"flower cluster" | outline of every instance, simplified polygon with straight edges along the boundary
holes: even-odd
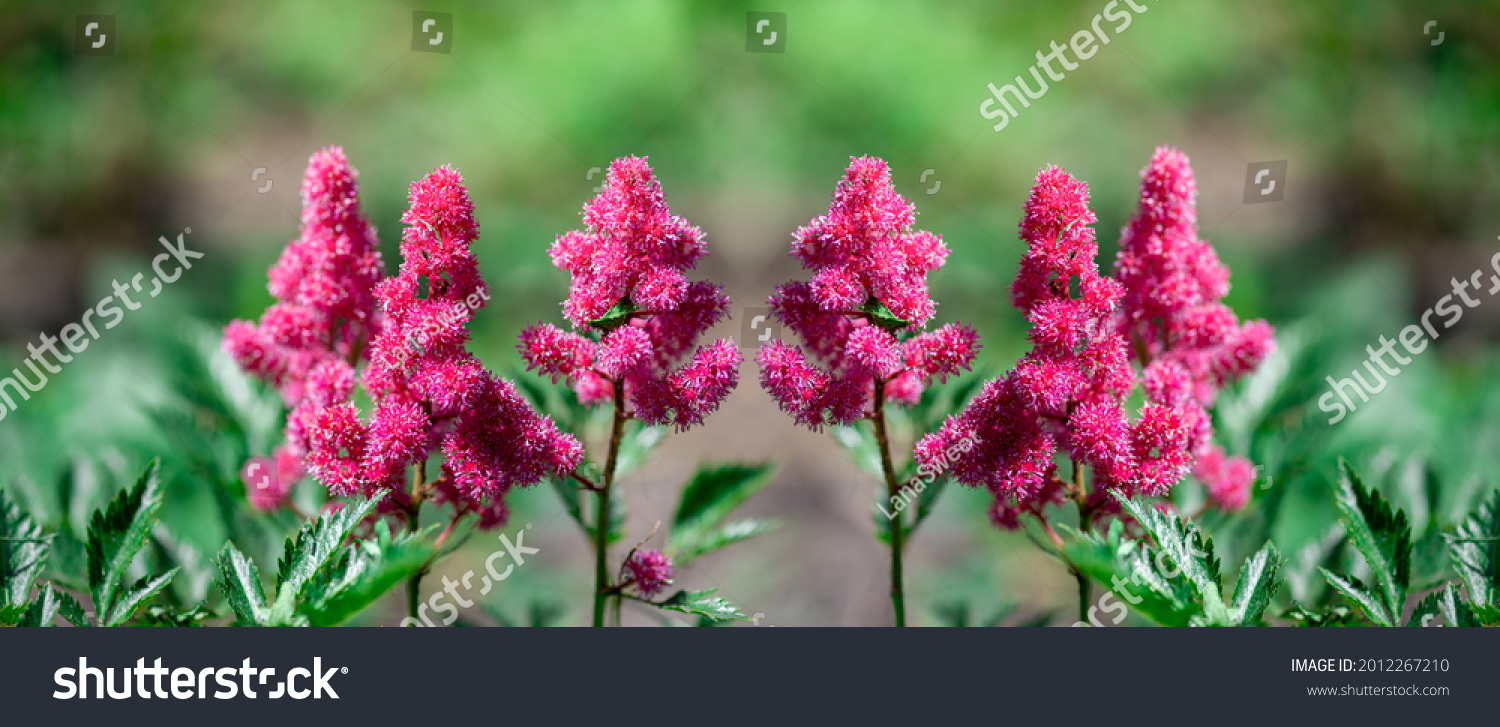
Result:
[[[305,422],[316,409],[347,398],[354,367],[364,357],[366,343],[382,327],[372,289],[385,273],[376,237],[359,204],[356,173],[339,147],[330,147],[312,155],[302,185],[303,212],[300,238],[292,241],[269,271],[269,290],[277,301],[264,312],[258,324],[236,319],[225,328],[224,348],[243,369],[277,387],[293,413],[288,422],[286,443],[274,454],[275,486],[251,492],[251,504],[262,510],[279,508],[294,482],[302,477],[300,462],[307,452]]]
[[[1213,430],[1208,412],[1222,386],[1259,366],[1275,347],[1273,327],[1261,319],[1242,324],[1232,310],[1220,302],[1229,290],[1229,271],[1218,259],[1211,245],[1198,238],[1195,207],[1196,187],[1187,157],[1174,148],[1158,148],[1142,173],[1141,196],[1137,211],[1123,231],[1114,273],[1126,290],[1117,318],[1120,331],[1133,343],[1132,354],[1143,368],[1147,395],[1153,402],[1181,409],[1191,429],[1189,449],[1196,459],[1194,475],[1206,485],[1212,501],[1223,510],[1243,508],[1254,480],[1253,465],[1241,457],[1228,458],[1212,442]]]
[[[686,356],[701,335],[726,316],[729,302],[719,285],[703,281],[689,282],[685,273],[707,254],[703,231],[669,212],[661,187],[645,158],[627,157],[613,161],[602,191],[582,208],[585,231],[572,231],[558,237],[550,252],[555,266],[572,274],[570,294],[561,306],[577,333],[541,323],[523,330],[518,346],[531,371],[570,382],[582,403],[595,404],[613,400],[618,392],[626,392],[633,416],[648,424],[671,424],[681,430],[700,423],[717,408],[737,384],[741,354],[731,339],[721,339]]]
[[[1039,514],[1046,505],[1060,500],[1068,486],[1058,476],[1053,456],[1061,452],[1073,461],[1075,472],[1085,464],[1093,470],[1095,487],[1086,506],[1094,510],[1111,507],[1105,490],[1116,487],[1128,494],[1162,495],[1185,475],[1189,463],[1188,428],[1181,412],[1170,406],[1148,401],[1133,423],[1127,418],[1125,399],[1137,384],[1125,341],[1114,320],[1125,290],[1119,281],[1100,275],[1096,264],[1095,215],[1089,207],[1087,185],[1051,165],[1037,175],[1020,224],[1020,236],[1028,245],[1011,291],[1012,300],[1033,325],[1028,337],[1034,346],[1005,377],[988,382],[977,397],[957,416],[949,417],[939,432],[923,437],[914,451],[919,465],[933,466],[959,441],[971,440],[977,445],[948,465],[956,479],[972,486],[987,486],[998,498],[992,517],[1001,527],[1016,527],[1022,513]]]
[[[650,597],[661,591],[666,586],[671,584],[675,576],[672,559],[655,549],[634,551],[624,565],[625,584],[631,585],[643,596]]]
[[[762,385],[797,422],[816,430],[826,424],[851,424],[867,414],[877,384],[884,387],[886,401],[914,404],[927,384],[967,369],[980,348],[974,329],[953,323],[931,332],[917,332],[936,315],[925,277],[942,266],[949,252],[938,235],[914,230],[915,206],[895,191],[887,163],[878,157],[853,158],[837,188],[828,212],[796,231],[791,253],[814,273],[809,282],[792,281],[778,287],[768,303],[777,319],[803,339],[807,350],[778,341],[763,346],[758,356]]]
[[[461,175],[444,165],[411,186],[401,247],[402,261],[399,273],[374,287],[384,315],[382,330],[374,339],[362,383],[375,406],[371,422],[363,422],[353,404],[329,400],[305,422],[310,446],[308,461],[312,474],[339,496],[394,491],[381,505],[398,510],[411,507],[413,495],[453,504],[458,513],[476,512],[486,528],[504,523],[503,496],[510,487],[531,485],[550,475],[571,472],[582,460],[582,446],[574,437],[560,432],[549,418],[537,413],[512,385],[488,372],[466,349],[468,334],[465,326],[489,296],[470,248],[479,231]],[[410,466],[423,468],[428,458],[439,451],[444,455],[441,475],[424,490],[408,491],[403,483]],[[354,384],[351,370],[320,370],[345,393]]]

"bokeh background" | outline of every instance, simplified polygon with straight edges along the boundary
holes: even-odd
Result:
[[[1289,558],[1290,598],[1324,599],[1317,570],[1336,520],[1329,485],[1337,456],[1347,456],[1412,516],[1433,578],[1445,569],[1435,532],[1492,485],[1500,434],[1500,303],[1485,300],[1355,415],[1332,427],[1314,405],[1327,375],[1346,376],[1380,335],[1393,336],[1500,249],[1500,2],[1140,1],[1150,9],[998,133],[978,113],[987,86],[1028,72],[1035,52],[1088,27],[1102,0],[923,2],[813,0],[738,2],[143,2],[0,2],[0,371],[19,364],[27,344],[76,320],[118,280],[148,269],[160,237],[181,233],[206,256],[0,423],[0,482],[61,535],[51,578],[77,582],[85,517],[154,456],[163,456],[170,485],[155,550],[198,565],[173,582],[173,597],[190,603],[211,594],[208,559],[228,537],[267,563],[296,517],[253,512],[244,502],[239,465],[277,444],[281,411],[214,354],[225,322],[256,318],[269,302],[264,271],[297,232],[301,172],[311,152],[340,144],[360,173],[361,196],[394,271],[407,185],[445,162],[465,174],[483,231],[475,249],[496,298],[471,326],[480,359],[513,379],[522,374],[513,341],[526,323],[558,322],[568,279],[546,257],[553,236],[580,226],[579,209],[614,156],[649,155],[674,211],[706,230],[711,252],[697,276],[724,284],[736,307],[717,335],[741,338],[742,308],[762,306],[774,284],[804,275],[788,254],[791,231],[823,211],[851,154],[889,159],[899,190],[917,203],[920,227],[940,233],[953,254],[931,281],[941,323],[959,319],[981,330],[983,373],[1002,374],[1024,351],[1025,323],[1006,296],[1022,247],[1014,231],[1032,176],[1054,163],[1091,184],[1106,267],[1154,146],[1184,149],[1197,170],[1201,230],[1233,270],[1230,306],[1278,326],[1281,353],[1219,403],[1220,442],[1264,465],[1262,487],[1245,513],[1205,518],[1229,570],[1269,536]],[[683,481],[701,461],[778,460],[777,479],[739,512],[782,519],[782,530],[693,563],[678,585],[721,588],[761,625],[888,625],[886,550],[871,537],[875,479],[860,470],[831,435],[797,428],[758,387],[752,355],[736,392],[706,426],[669,438],[625,484],[631,543],[670,517]],[[1077,593],[1067,572],[1018,533],[998,533],[987,522],[988,495],[952,486],[909,547],[908,601],[914,624],[1068,624]],[[543,551],[463,618],[473,624],[582,623],[587,617],[591,559],[585,540],[546,486],[514,494],[511,531],[532,522],[526,543]],[[118,44],[109,57],[74,54],[76,13],[114,14]],[[1286,159],[1285,197],[1277,203],[1242,204],[1247,164]],[[453,13],[452,53],[411,51],[413,10]],[[747,10],[787,13],[785,53],[746,53]],[[491,538],[476,538],[437,573],[480,568]],[[395,595],[359,622],[393,626],[404,606]],[[1174,497],[1190,511],[1203,497],[1191,480]],[[626,607],[626,623],[655,624],[659,616]],[[319,487],[307,481],[297,497],[316,507]]]

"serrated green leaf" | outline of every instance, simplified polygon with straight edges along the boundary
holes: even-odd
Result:
[[[1124,537],[1122,523],[1116,519],[1105,533],[1072,531],[1074,539],[1066,544],[1065,553],[1068,561],[1090,578],[1117,592],[1117,596],[1128,603],[1131,610],[1158,624],[1169,626],[1184,626],[1203,611],[1194,596],[1193,587],[1180,573],[1169,580],[1152,565],[1153,551],[1149,546]]]
[[[1277,576],[1281,565],[1280,554],[1269,540],[1261,550],[1256,553],[1242,566],[1230,608],[1231,621],[1238,626],[1259,624],[1282,582]]]
[[[91,625],[84,610],[77,600],[70,593],[52,588],[60,603],[59,613],[67,622],[76,627],[90,627]]]
[[[232,542],[226,542],[217,559],[217,565],[221,576],[215,581],[235,614],[239,625],[252,626],[264,626],[268,616],[268,609],[257,567],[253,561],[238,550]]]
[[[433,552],[432,544],[409,537],[398,536],[371,549],[369,540],[348,547],[328,578],[340,586],[301,608],[313,626],[333,626],[343,623],[371,605],[393,587],[419,571],[426,565]]]
[[[39,590],[37,599],[30,604],[18,625],[26,627],[52,627],[60,607],[60,600],[56,592],[49,586],[45,585]]]
[[[767,531],[753,527],[743,528],[735,538],[735,532],[726,533],[719,525],[736,508],[770,483],[774,477],[776,465],[772,463],[726,463],[700,467],[684,489],[675,515],[667,546],[668,550],[683,563],[712,550]]]
[[[1193,587],[1202,605],[1202,615],[1205,623],[1212,625],[1229,625],[1231,621],[1228,609],[1223,601],[1219,562],[1214,553],[1213,541],[1196,525],[1178,515],[1175,511],[1159,509],[1151,502],[1118,497],[1125,511],[1140,524]]]
[[[1337,591],[1356,604],[1365,614],[1367,618],[1381,626],[1393,626],[1397,625],[1379,594],[1373,592],[1356,578],[1346,578],[1320,567],[1326,579]]]
[[[17,503],[9,498],[4,490],[0,488],[0,606],[9,605],[25,606],[29,602],[31,589],[44,566],[51,549],[52,536],[45,533]]]
[[[25,619],[29,608],[29,604],[0,605],[0,626],[7,627],[11,627],[22,625],[22,621]]]
[[[1352,542],[1364,557],[1375,577],[1383,619],[1376,619],[1365,605],[1361,605],[1371,617],[1386,626],[1396,626],[1404,607],[1410,576],[1412,547],[1411,532],[1403,511],[1393,508],[1374,488],[1367,488],[1349,463],[1341,458],[1339,464],[1339,486],[1337,502]],[[1330,582],[1339,587],[1329,575]]]
[[[295,538],[288,538],[282,556],[278,561],[278,574],[276,594],[267,619],[267,625],[289,625],[300,620],[295,617],[299,600],[303,597],[304,588],[322,567],[337,553],[352,530],[358,525],[383,497],[382,493],[372,498],[347,503],[342,509],[322,512],[316,519],[304,522]]]
[[[119,626],[125,624],[135,613],[140,606],[167,586],[178,571],[175,568],[163,574],[143,577],[130,587],[119,591],[117,597],[109,610],[107,618],[101,616],[100,623],[104,626]]]
[[[679,591],[664,601],[653,604],[662,609],[675,611],[703,617],[718,621],[750,621],[751,619],[740,612],[738,608],[724,598],[713,596],[717,589],[700,591]]]
[[[160,459],[153,459],[134,485],[123,489],[104,510],[95,511],[88,530],[88,558],[89,584],[100,625],[108,625],[106,614],[113,614],[119,597],[125,572],[149,535],[162,500],[160,485]]]
[[[1500,574],[1497,570],[1496,547],[1500,539],[1500,489],[1482,502],[1458,527],[1455,535],[1446,535],[1450,556],[1464,582],[1472,604],[1476,607],[1500,607],[1496,600],[1500,584]]]

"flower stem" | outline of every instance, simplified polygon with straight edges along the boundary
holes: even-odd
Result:
[[[614,412],[611,433],[602,481],[597,491],[599,504],[595,520],[595,566],[596,586],[593,608],[593,627],[604,627],[606,605],[610,595],[610,589],[607,559],[610,507],[610,497],[626,415],[623,396],[625,387],[622,381],[616,379],[613,383]]]
[[[888,496],[894,501],[901,491],[892,462],[889,440],[884,411],[885,407],[884,380],[876,378],[874,384],[873,420]],[[902,564],[904,532],[904,509],[897,511],[891,522],[891,546],[890,593],[895,614],[896,627],[905,627],[905,611]]]
[[[1088,507],[1086,485],[1083,472],[1083,466],[1077,459],[1072,460],[1075,495],[1079,518],[1079,529],[1081,533],[1087,533],[1091,526],[1091,511]],[[1079,596],[1079,621],[1088,623],[1088,613],[1091,591],[1089,578],[1075,566],[1071,569],[1077,581]]]
[[[407,512],[407,530],[414,533],[419,527],[419,513],[421,505],[421,491],[425,483],[425,472],[426,460],[424,459],[417,464],[413,479],[411,508]],[[419,606],[421,602],[420,593],[420,586],[421,580],[426,570],[426,565],[407,579],[408,615],[415,620],[418,616]]]

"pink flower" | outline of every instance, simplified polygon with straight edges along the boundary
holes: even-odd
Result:
[[[506,382],[489,373],[467,350],[466,324],[489,297],[470,247],[479,230],[461,175],[445,165],[412,185],[401,248],[403,260],[399,274],[374,288],[383,310],[384,326],[372,345],[363,383],[375,406],[371,422],[364,424],[351,404],[329,406],[295,417],[308,434],[308,461],[313,474],[337,495],[364,494],[394,490],[389,505],[398,509],[407,493],[403,483],[409,470],[441,451],[445,456],[441,474],[432,485],[434,497],[453,504],[458,511],[479,512],[483,528],[504,522],[503,495],[513,486],[525,486],[572,470],[582,461],[582,445],[537,412]],[[547,331],[536,332],[537,358],[561,375],[572,365],[568,341]],[[341,373],[325,372],[329,389],[342,387]]]
[[[303,207],[301,236],[286,247],[277,263],[269,271],[271,294],[279,301],[264,312],[259,324],[236,320],[226,327],[224,348],[243,369],[278,387],[287,406],[295,406],[303,399],[306,380],[313,368],[328,360],[352,360],[380,326],[372,289],[384,272],[374,229],[368,223],[358,201],[357,174],[338,147],[330,147],[312,155],[302,186]]]
[[[645,158],[627,157],[614,160],[601,193],[583,207],[584,230],[559,235],[550,253],[555,265],[573,277],[569,296],[562,306],[577,332],[565,332],[549,324],[537,324],[522,331],[518,347],[530,370],[570,383],[582,403],[592,405],[615,400],[617,390],[622,390],[631,414],[648,425],[672,425],[681,430],[704,422],[737,384],[741,355],[731,339],[724,339],[707,346],[696,345],[703,333],[726,317],[729,301],[718,284],[688,280],[685,273],[708,254],[702,231],[670,213],[660,186]]]
[[[300,457],[281,447],[276,450],[271,457],[260,456],[251,458],[242,470],[241,479],[245,485],[247,498],[254,509],[264,512],[275,511],[282,506],[290,494],[292,487],[306,474]]]
[[[993,519],[1003,527],[1017,527],[1022,514],[1039,512],[1062,497],[1053,457],[1059,453],[1093,470],[1096,503],[1102,503],[1105,490],[1117,487],[1126,494],[1162,494],[1186,474],[1188,426],[1181,413],[1170,407],[1148,403],[1134,424],[1127,419],[1125,401],[1137,382],[1123,340],[1113,319],[1123,293],[1120,283],[1100,275],[1087,186],[1054,166],[1040,171],[1025,207],[1019,235],[1029,244],[1011,291],[1012,299],[1034,325],[1029,337],[1034,346],[1006,377],[988,382],[963,411],[917,443],[914,454],[918,464],[933,467],[962,440],[975,443],[948,465],[953,477],[964,484],[987,487],[998,497]]]
[[[1246,458],[1237,456],[1229,457],[1218,446],[1211,446],[1198,458],[1193,470],[1194,476],[1205,485],[1210,500],[1216,507],[1227,512],[1234,512],[1243,509],[1249,502],[1257,476],[1255,465]]]
[[[374,229],[368,223],[358,201],[357,174],[338,147],[329,147],[313,155],[304,176],[301,236],[286,247],[277,263],[269,271],[269,290],[278,301],[264,312],[258,324],[236,319],[225,328],[224,349],[245,371],[277,387],[291,412],[287,420],[285,445],[275,452],[276,486],[246,489],[252,505],[261,510],[273,510],[283,503],[291,485],[303,475],[301,459],[308,451],[308,429],[317,411],[348,399],[354,385],[354,364],[365,357],[366,343],[382,326],[372,289],[384,272]]]
[[[1229,290],[1229,272],[1208,243],[1197,236],[1195,203],[1196,187],[1187,157],[1172,147],[1160,147],[1143,172],[1139,207],[1123,233],[1114,272],[1125,288],[1118,319],[1120,332],[1132,341],[1131,354],[1146,370],[1148,395],[1152,401],[1180,408],[1191,429],[1189,449],[1195,457],[1205,457],[1212,446],[1213,429],[1208,412],[1222,387],[1256,368],[1275,350],[1274,329],[1262,319],[1241,324],[1234,312],[1220,302]]]
[[[941,266],[949,253],[938,235],[910,229],[915,221],[915,207],[895,191],[886,161],[872,157],[854,158],[837,187],[829,211],[795,232],[792,253],[813,273],[809,282],[792,281],[778,287],[769,302],[773,315],[803,340],[805,348],[776,343],[761,347],[758,357],[762,385],[798,423],[816,430],[827,424],[850,425],[867,414],[877,380],[883,383],[886,402],[916,403],[927,385],[967,369],[980,348],[974,329],[953,323],[931,333],[918,333],[935,314],[935,305],[928,292],[926,275]]]
[[[671,558],[664,556],[658,549],[648,549],[634,552],[624,565],[627,578],[626,582],[632,584],[641,595],[649,597],[658,593],[666,586],[672,584],[675,575]]]

